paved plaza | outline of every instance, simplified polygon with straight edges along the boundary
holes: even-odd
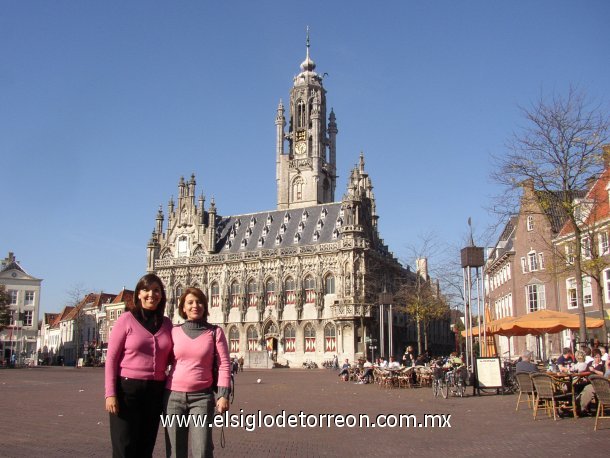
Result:
[[[610,430],[610,420],[602,423],[602,431],[593,432],[594,418],[564,418],[555,422],[543,415],[535,423],[527,407],[514,412],[516,396],[469,396],[465,398],[433,399],[430,388],[384,390],[373,386],[338,381],[337,372],[329,370],[280,369],[276,370],[250,370],[236,375],[236,397],[230,413],[256,413],[259,409],[263,414],[298,413],[368,414],[373,421],[377,414],[415,414],[420,421],[425,414],[450,414],[450,428],[327,428],[261,428],[249,433],[242,428],[225,428],[226,447],[221,449],[219,430],[215,431],[216,456],[274,456],[423,456],[514,456],[525,452],[532,456],[560,456],[581,455],[586,450],[604,450]],[[0,370],[0,384],[2,404],[2,430],[0,434],[0,457],[107,457],[111,455],[107,415],[103,409],[103,368],[84,368],[43,367],[30,369]],[[164,436],[160,430],[155,453],[156,458],[164,456]]]

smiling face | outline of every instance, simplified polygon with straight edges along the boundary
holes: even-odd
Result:
[[[162,296],[162,291],[161,287],[158,283],[154,282],[147,286],[146,286],[139,290],[138,294],[138,298],[140,302],[143,309],[152,310],[156,310],[161,300]]]
[[[199,320],[203,318],[204,310],[204,305],[196,295],[188,293],[185,298],[183,309],[187,319],[192,321]]]

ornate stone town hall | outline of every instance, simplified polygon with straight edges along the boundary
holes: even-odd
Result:
[[[342,200],[335,201],[337,164],[336,139],[338,131],[334,112],[327,113],[327,101],[322,76],[315,72],[315,64],[310,58],[308,44],[307,56],[294,80],[287,112],[280,101],[275,121],[277,138],[276,151],[277,209],[250,214],[220,216],[213,199],[206,208],[203,196],[197,198],[195,177],[179,181],[177,202],[170,200],[166,217],[160,208],[148,250],[148,271],[157,273],[164,281],[168,294],[167,313],[177,321],[176,302],[186,286],[198,286],[206,292],[210,301],[210,321],[224,327],[232,355],[242,355],[252,365],[267,363],[268,355],[292,366],[307,360],[321,362],[335,357],[354,359],[368,351],[364,344],[378,333],[378,297],[381,292],[393,290],[400,280],[410,275],[389,252],[378,232],[378,218],[371,179],[365,170],[364,156],[352,171]]]

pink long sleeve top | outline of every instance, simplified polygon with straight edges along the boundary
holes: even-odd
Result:
[[[166,371],[172,349],[172,341],[171,336],[172,324],[168,317],[164,317],[161,327],[154,335],[150,332],[129,312],[124,312],[116,321],[111,333],[109,341],[105,366],[105,397],[116,396],[117,377],[125,377],[143,380],[165,381],[166,377]]]
[[[216,327],[216,343],[213,339],[213,333],[211,329],[206,330],[197,337],[193,339],[187,335],[180,325],[172,329],[172,337],[174,344],[174,362],[167,380],[166,387],[171,390],[182,392],[190,392],[203,390],[212,386],[213,382],[212,366],[214,359],[214,351],[216,351],[216,363],[219,367],[218,374],[218,387],[230,387],[230,362],[227,342],[223,331],[220,327]]]

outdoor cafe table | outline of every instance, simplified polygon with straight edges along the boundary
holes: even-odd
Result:
[[[576,387],[589,384],[588,376],[591,375],[591,372],[569,373],[563,372],[547,372],[548,375],[552,377],[556,385],[559,387],[565,386],[566,394],[571,394],[572,402],[572,407],[574,414],[574,418],[578,418],[578,415],[576,405],[576,398],[578,393],[576,393]]]

